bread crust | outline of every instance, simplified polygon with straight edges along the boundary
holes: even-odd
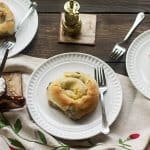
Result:
[[[99,94],[98,87],[95,80],[90,77],[89,75],[82,73],[70,72],[72,73],[65,73],[64,77],[59,79],[55,81],[50,84],[49,85],[47,89],[48,100],[60,109],[67,115],[74,120],[79,119],[84,116],[95,110],[96,107],[99,99]],[[71,87],[65,88],[63,87],[63,83],[66,84],[73,84],[71,85],[75,87]],[[67,90],[72,90],[72,91],[68,91],[72,94],[71,96],[67,94]],[[78,96],[74,95],[75,91],[77,95]],[[76,90],[80,90],[78,91],[76,92]]]
[[[12,12],[6,4],[2,2],[0,2],[0,19],[1,17],[0,26],[0,37],[9,36],[7,35],[12,35],[14,33],[15,25],[15,21],[14,16]]]

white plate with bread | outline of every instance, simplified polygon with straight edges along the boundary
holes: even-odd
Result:
[[[42,128],[46,131],[54,136],[65,139],[72,140],[79,140],[88,138],[96,135],[101,132],[101,111],[100,102],[98,98],[97,86],[96,82],[94,78],[94,67],[101,65],[103,65],[107,79],[108,85],[108,90],[105,96],[105,100],[106,112],[109,124],[110,125],[115,121],[120,111],[122,104],[122,91],[120,83],[114,71],[104,62],[98,58],[87,54],[79,53],[63,53],[50,58],[47,60],[35,70],[31,76],[28,86],[27,91],[27,106],[33,120]]]
[[[7,33],[7,31],[9,32],[8,35],[13,33],[14,32],[17,25],[22,19],[24,17],[28,10],[31,2],[30,0],[1,0],[0,9],[2,11],[0,15],[0,27],[1,28],[4,28],[4,25]],[[16,43],[14,47],[9,53],[9,57],[11,57],[19,53],[27,47],[34,37],[37,31],[38,27],[38,16],[36,11],[34,11],[31,15],[24,23],[17,33],[16,34]],[[4,10],[3,8],[3,4],[7,6],[9,8],[6,10],[12,13],[10,16],[10,13],[6,15],[5,14],[6,9]],[[5,33],[2,33],[0,29],[0,37],[1,39],[5,38]],[[3,55],[3,51],[0,51],[0,57]],[[14,28],[12,24],[12,23],[12,19],[14,22]],[[2,12],[4,11],[4,13]]]

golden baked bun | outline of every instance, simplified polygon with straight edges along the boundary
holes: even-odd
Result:
[[[75,120],[79,119],[84,116],[88,114],[93,111],[96,107],[99,100],[99,94],[98,87],[95,80],[93,79],[88,75],[83,73],[75,72],[71,72],[69,73],[65,73],[64,76],[59,79],[54,81],[55,82],[50,83],[47,89],[48,99],[51,105],[56,107],[63,111],[66,115]]]
[[[10,35],[14,33],[15,25],[15,21],[13,13],[11,11],[7,5],[2,2],[0,2],[0,37],[2,37]]]

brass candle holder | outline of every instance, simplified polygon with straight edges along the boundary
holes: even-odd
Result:
[[[81,24],[82,24],[79,16],[79,12],[80,6],[78,2],[73,0],[70,0],[66,2],[64,6],[65,13],[64,20],[63,19],[62,23],[64,34],[66,34],[70,36],[76,36],[80,34],[81,30]]]
[[[59,42],[64,43],[70,43],[83,44],[94,45],[95,43],[96,22],[96,15],[90,14],[79,14],[80,6],[80,5],[77,1],[73,0],[68,0],[64,5],[64,11],[65,12],[61,13],[60,27],[59,38]]]

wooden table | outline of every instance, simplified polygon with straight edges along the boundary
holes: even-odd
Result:
[[[137,13],[141,11],[147,12],[145,19],[140,26],[139,26],[131,37],[126,46],[127,48],[134,38],[144,31],[150,28],[150,0],[114,0],[116,1],[110,0],[79,0],[81,7],[80,12],[85,13],[97,14],[97,18],[96,41],[96,45],[94,46],[77,45],[67,44],[62,44],[58,43],[58,37],[60,18],[60,14],[63,10],[63,6],[66,0],[35,0],[38,2],[39,6],[38,10],[39,14],[39,27],[38,32],[31,44],[25,49],[23,53],[29,55],[37,57],[46,58],[62,53],[71,52],[81,52],[91,54],[98,57],[103,60],[107,62],[117,73],[126,74],[125,60],[125,56],[120,60],[116,62],[111,61],[108,57],[115,43],[122,40],[130,28],[134,21]]]

